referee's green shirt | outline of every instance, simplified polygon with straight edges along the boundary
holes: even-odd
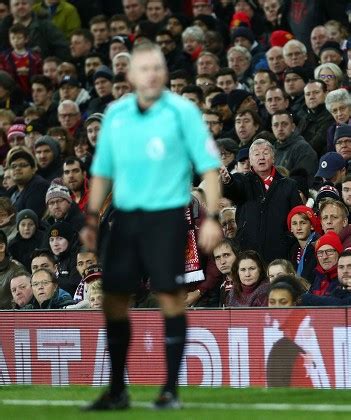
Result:
[[[215,144],[202,120],[200,111],[190,101],[168,91],[164,91],[159,99],[146,111],[140,112],[135,94],[131,94],[110,106],[104,118],[98,140],[92,170],[92,175],[108,178],[113,181],[113,195],[114,205],[121,210],[130,211],[138,209],[149,211],[155,211],[176,208],[187,205],[190,200],[191,172],[191,164],[195,166],[196,171],[200,174],[220,166],[219,156]]]

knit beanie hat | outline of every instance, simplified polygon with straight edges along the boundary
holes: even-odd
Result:
[[[232,42],[234,42],[237,37],[242,37],[248,40],[253,44],[255,40],[254,34],[253,34],[252,30],[247,27],[243,26],[239,26],[238,28],[234,30],[231,36]]]
[[[302,213],[306,215],[310,221],[312,227],[313,227],[314,231],[321,234],[322,230],[319,218],[318,217],[313,211],[312,209],[304,205],[298,205],[300,206],[295,206],[289,213],[287,219],[287,223],[289,231],[291,231],[291,221],[293,217],[297,214]]]
[[[233,114],[235,114],[241,105],[244,100],[250,96],[252,96],[252,94],[242,89],[236,89],[228,93],[228,105]]]
[[[285,70],[284,74],[284,78],[289,74],[296,74],[303,79],[306,84],[309,81],[311,74],[309,74],[309,71],[305,69],[306,68],[299,66],[295,66],[297,67],[292,67]]]
[[[221,150],[222,149],[228,152],[230,152],[236,155],[236,154],[238,151],[238,145],[235,140],[234,140],[230,138],[223,138],[216,140],[216,142],[217,148]]]
[[[38,228],[38,224],[39,222],[37,214],[32,210],[30,209],[25,209],[16,214],[16,220],[17,230],[21,221],[25,219],[31,219],[34,223],[36,227],[37,228]]]
[[[105,65],[100,65],[96,70],[93,76],[93,81],[95,82],[99,77],[104,78],[108,80],[112,81],[113,77],[113,74],[109,67],[108,67]]]
[[[61,152],[59,143],[52,137],[48,135],[46,135],[39,137],[35,142],[34,149],[35,149],[40,146],[45,145],[49,146],[52,151],[54,155],[54,159],[57,159],[60,155]]]
[[[51,184],[46,194],[46,198],[45,201],[47,205],[50,199],[57,198],[62,198],[66,200],[70,203],[72,202],[72,199],[69,192],[68,188],[62,185],[55,184]]]
[[[10,127],[7,133],[7,138],[9,141],[12,137],[17,136],[25,137],[25,132],[26,126],[23,124],[15,124],[11,126]]]
[[[320,47],[319,57],[321,57],[322,53],[327,50],[332,50],[338,53],[341,57],[343,56],[343,52],[341,48],[339,43],[335,41],[327,41]]]
[[[101,278],[103,273],[102,272],[102,267],[99,265],[91,265],[91,266],[87,268],[84,272],[84,281],[87,283],[89,283],[96,280]]]
[[[282,47],[289,41],[295,37],[289,32],[282,30],[276,30],[271,33],[270,39],[270,43],[271,47],[277,46]]]
[[[334,144],[335,144],[337,140],[344,137],[349,138],[351,138],[351,126],[346,124],[341,124],[336,128],[334,138]]]
[[[67,239],[68,242],[72,241],[73,237],[74,239],[75,232],[71,225],[72,224],[66,223],[68,222],[60,221],[62,222],[57,222],[52,225],[49,231],[49,238],[52,237],[61,237]]]
[[[343,250],[343,246],[339,236],[333,231],[329,231],[326,233],[317,240],[315,244],[315,252],[316,252],[324,245],[329,245],[335,249],[340,255]]]
[[[318,191],[315,201],[317,206],[318,207],[321,200],[327,198],[331,198],[335,200],[341,201],[341,198],[339,192],[336,187],[332,184],[327,182],[322,185]]]

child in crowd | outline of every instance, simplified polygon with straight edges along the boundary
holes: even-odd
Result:
[[[31,77],[42,72],[42,61],[40,55],[36,52],[29,50],[26,46],[29,40],[29,30],[24,25],[17,23],[9,28],[9,40],[11,47],[10,51],[8,51],[1,56],[0,63],[1,68],[9,73],[15,80],[27,99],[30,99],[31,93],[31,88],[30,81]]]
[[[29,272],[31,271],[31,255],[34,249],[41,248],[45,240],[45,232],[38,230],[39,224],[38,217],[35,212],[29,209],[26,209],[19,212],[16,217],[16,223],[18,232],[14,239],[9,244],[9,253],[14,259],[22,263]]]
[[[93,281],[89,286],[88,291],[88,293],[89,305],[91,309],[102,309],[103,296],[102,283],[102,279],[101,279]]]
[[[288,228],[296,239],[295,243],[290,250],[291,260],[295,268],[298,275],[306,279],[310,283],[314,282],[315,272],[315,268],[317,264],[317,261],[314,248],[314,244],[322,232],[321,225],[319,219],[311,208],[301,205],[293,208],[289,213],[287,219]]]

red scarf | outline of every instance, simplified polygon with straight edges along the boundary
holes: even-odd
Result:
[[[197,247],[197,241],[195,229],[195,221],[191,210],[192,206],[185,208],[185,218],[188,223],[187,243],[186,247],[185,266],[185,283],[190,283],[204,280],[204,274],[200,264],[199,253]]]
[[[265,189],[267,192],[270,187],[276,174],[276,170],[274,166],[273,166],[271,170],[271,174],[265,177],[261,177],[262,180],[264,184],[265,188]]]

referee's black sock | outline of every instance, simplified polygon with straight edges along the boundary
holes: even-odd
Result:
[[[165,336],[166,352],[167,374],[167,381],[163,389],[165,391],[176,392],[176,387],[180,365],[183,354],[186,336],[186,318],[185,314],[174,317],[165,317]]]
[[[112,395],[118,395],[125,389],[124,376],[124,372],[126,363],[127,355],[131,332],[129,318],[121,320],[107,320],[107,339],[111,362],[111,376],[110,391]]]

